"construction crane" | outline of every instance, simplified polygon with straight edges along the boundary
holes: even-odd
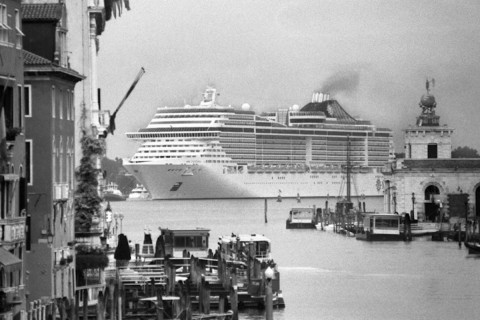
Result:
[[[113,135],[116,128],[115,125],[115,119],[118,112],[128,97],[134,89],[136,85],[145,72],[145,70],[142,66],[134,81],[124,97],[121,101],[117,108],[116,108],[114,112],[110,117],[109,125],[107,129],[107,134],[109,133]]]

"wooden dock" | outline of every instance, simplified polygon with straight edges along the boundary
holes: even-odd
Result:
[[[221,259],[201,258],[190,256],[183,258],[158,258],[147,261],[139,260],[130,262],[129,266],[109,269],[106,275],[107,287],[106,293],[99,301],[96,313],[97,319],[175,319],[179,318],[190,319],[238,319],[238,308],[259,307],[265,307],[265,290],[266,283],[264,274],[266,266],[256,259],[251,259],[249,265],[227,261]],[[273,295],[273,306],[284,307],[284,301]]]

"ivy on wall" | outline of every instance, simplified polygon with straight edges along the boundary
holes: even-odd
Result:
[[[81,139],[82,157],[80,161],[80,166],[77,168],[75,173],[78,184],[75,193],[75,199],[74,203],[75,213],[75,231],[89,231],[92,224],[92,221],[95,216],[99,216],[102,200],[98,193],[98,178],[100,171],[95,165],[98,158],[104,155],[105,151],[105,144],[104,140],[95,138],[84,133],[83,137]]]

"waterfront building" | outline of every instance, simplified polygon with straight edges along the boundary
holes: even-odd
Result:
[[[389,212],[410,213],[417,219],[423,221],[435,221],[439,219],[441,214],[450,217],[463,218],[467,215],[480,217],[480,159],[455,159],[451,157],[453,128],[440,122],[440,117],[436,112],[437,103],[434,96],[430,91],[431,82],[427,81],[427,92],[422,96],[419,104],[421,111],[414,124],[404,130],[405,144],[405,158],[398,159],[396,163],[385,176],[385,210]]]
[[[20,15],[21,0],[0,0],[0,102],[0,170],[0,309],[0,319],[17,319],[25,315],[25,285],[24,266],[23,262],[25,251],[26,193],[26,184],[25,143],[23,115],[24,100],[23,96],[24,84],[22,46],[23,36]]]
[[[79,73],[71,69],[68,63],[67,32],[67,13],[65,4],[60,2],[53,3],[30,3],[22,4],[22,12],[23,30],[25,34],[24,45],[25,99],[25,113],[27,174],[28,192],[29,240],[27,245],[26,266],[28,272],[27,293],[27,302],[36,302],[41,306],[50,306],[52,301],[61,310],[64,306],[64,300],[73,305],[75,292],[75,265],[73,193],[74,187],[74,167],[75,123],[74,92],[75,84],[84,78]],[[50,309],[47,313],[54,311]]]

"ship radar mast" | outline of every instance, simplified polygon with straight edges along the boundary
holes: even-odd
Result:
[[[203,99],[200,105],[202,106],[209,107],[214,106],[215,104],[216,97],[218,94],[215,88],[207,88],[203,94]]]

